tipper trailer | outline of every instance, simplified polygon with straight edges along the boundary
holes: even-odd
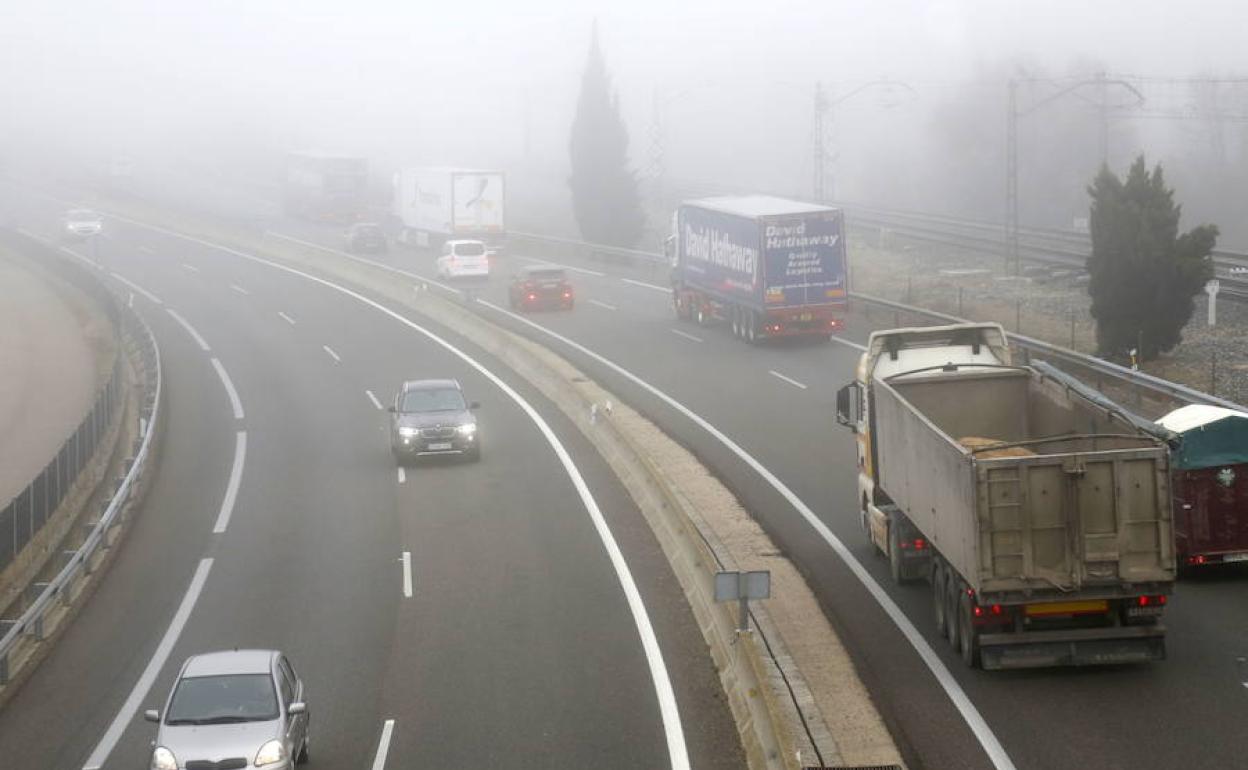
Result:
[[[930,583],[935,626],[969,665],[992,669],[1144,662],[1165,658],[1165,630],[1161,620],[1175,577],[1175,548],[1169,473],[1169,432],[1118,408],[1104,397],[1049,365],[1012,366],[1004,330],[996,323],[874,331],[860,362],[856,379],[837,394],[838,421],[855,431],[858,447],[858,493],[863,523],[874,546],[889,558],[892,575],[899,582],[925,577]]]

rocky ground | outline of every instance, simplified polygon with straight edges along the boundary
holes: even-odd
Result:
[[[889,242],[879,243],[872,232],[852,236],[849,245],[851,280],[855,291],[970,319],[999,321],[1009,330],[1091,354],[1095,351],[1095,328],[1090,313],[1085,274],[1057,269],[1025,268],[1023,277],[1005,276],[1003,257],[894,236]],[[1206,298],[1203,293],[1196,299],[1196,310],[1183,333],[1183,342],[1158,360],[1142,365],[1145,372],[1244,404],[1248,404],[1248,304],[1222,300],[1217,303],[1217,326],[1208,327]]]

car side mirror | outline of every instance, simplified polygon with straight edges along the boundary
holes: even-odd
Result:
[[[852,433],[857,433],[857,418],[860,413],[859,408],[859,400],[861,396],[861,391],[857,382],[852,382],[839,389],[836,396],[836,419],[839,424],[850,429]]]
[[[159,723],[160,719],[160,712],[155,709],[149,709],[144,711],[144,719],[149,722],[155,723]]]
[[[480,402],[474,401],[469,404],[469,410],[476,410],[480,408]]]
[[[287,712],[288,716],[295,716],[307,713],[306,703],[299,701],[290,704],[287,708]]]

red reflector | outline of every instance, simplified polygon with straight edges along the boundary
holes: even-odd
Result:
[[[999,604],[992,604],[991,607],[991,613],[998,616],[1003,614],[1003,607]]]
[[[1150,596],[1139,596],[1137,599],[1138,606],[1142,607],[1149,606],[1150,602]]]
[[[973,609],[973,613],[975,617],[983,617],[983,608],[977,605]]]

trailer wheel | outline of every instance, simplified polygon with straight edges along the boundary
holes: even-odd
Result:
[[[751,344],[758,342],[758,321],[757,314],[752,310],[747,310],[744,322],[744,338]]]
[[[971,598],[963,592],[961,598],[958,616],[959,632],[959,644],[957,645],[964,663],[971,668],[976,668],[979,664],[979,646],[978,633],[973,624]]]
[[[946,609],[946,600],[945,569],[937,560],[933,565],[931,581],[932,585],[933,609],[937,634],[943,637],[947,634],[946,627],[947,620]]]
[[[954,574],[948,574],[946,580],[945,603],[946,625],[945,634],[946,638],[955,651],[959,649],[959,627],[958,616],[960,604],[958,597],[961,592],[959,578]]]

